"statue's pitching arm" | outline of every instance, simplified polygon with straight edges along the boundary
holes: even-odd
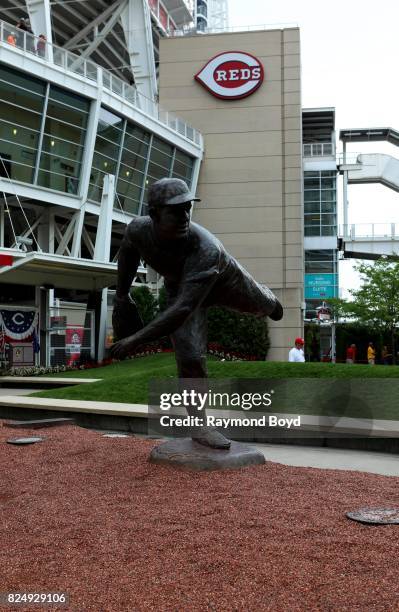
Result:
[[[199,307],[209,293],[217,279],[218,273],[215,269],[208,272],[199,274],[195,280],[189,281],[182,281],[181,289],[172,305],[171,305],[141,330],[126,338],[112,345],[111,350],[111,356],[118,359],[125,357],[140,345],[157,339],[163,336],[171,334],[182,325],[195,309]]]
[[[114,300],[114,305],[112,319],[115,339],[120,340],[132,335],[144,327],[136,305],[130,295],[130,289],[133,281],[136,275],[140,260],[140,256],[138,251],[123,240],[118,258],[118,274],[116,294]]]

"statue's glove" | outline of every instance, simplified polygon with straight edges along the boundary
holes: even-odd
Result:
[[[112,322],[114,333],[114,340],[120,340],[133,335],[143,328],[143,322],[134,301],[129,294],[121,298],[115,295],[112,318]]]

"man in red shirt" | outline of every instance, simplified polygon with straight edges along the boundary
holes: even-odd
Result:
[[[347,349],[346,356],[346,363],[351,364],[355,363],[356,355],[356,346],[355,344],[351,344]]]

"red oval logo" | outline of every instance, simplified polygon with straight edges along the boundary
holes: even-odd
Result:
[[[215,96],[224,99],[239,99],[247,96],[253,93],[262,84],[264,77],[263,66],[257,58],[247,53],[236,51],[222,53],[216,56],[209,61],[194,78]]]
[[[213,76],[216,83],[223,87],[230,88],[235,88],[240,87],[250,81],[258,81],[260,77],[260,67],[255,66],[251,66],[241,61],[236,61],[228,61],[223,63],[214,70],[214,74]]]

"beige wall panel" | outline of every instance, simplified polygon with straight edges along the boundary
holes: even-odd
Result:
[[[303,279],[303,271],[302,269],[300,270],[286,270],[286,280],[287,284],[290,283],[294,284],[296,286],[300,285]]]
[[[301,119],[301,115],[302,115],[300,107],[299,108],[296,104],[294,105],[285,105],[284,108],[283,114],[284,118],[295,118],[299,123],[300,125]]]
[[[263,234],[249,233],[242,233],[238,234],[225,234],[220,238],[223,243],[230,252],[235,254],[238,259],[245,258],[278,258],[282,257],[283,251],[281,240],[281,236],[277,233]]]
[[[283,60],[283,68],[296,68],[300,71],[300,59],[299,55],[293,54],[295,55],[284,55]]]
[[[213,159],[211,163],[205,162],[201,169],[201,183],[210,183],[226,181],[237,182],[279,180],[281,180],[282,176],[281,158],[275,156],[266,158],[262,157],[234,158]],[[287,174],[295,169],[286,169]]]
[[[227,233],[242,232],[282,232],[282,221],[281,210],[276,207],[268,209],[267,215],[263,207],[249,209],[247,208],[236,208],[233,215],[226,214],[226,209],[217,209],[198,211],[195,220],[200,223],[199,219],[202,219],[220,235]]]
[[[302,167],[287,167],[286,165],[285,172],[285,177],[286,181],[295,181],[297,184],[297,189],[298,187],[298,183],[300,186],[300,183],[302,175]]]
[[[266,157],[273,156],[281,157],[282,153],[281,133],[277,132],[261,132],[255,133],[251,132],[250,134],[242,133],[230,133],[224,134],[222,138],[217,134],[209,134],[206,138],[206,151],[205,160],[224,157],[225,158],[236,157],[238,153],[241,157],[258,156],[262,156]]]
[[[286,270],[299,270],[303,271],[303,258],[301,257],[286,257]]]
[[[260,193],[257,195],[236,195],[227,197],[225,196],[211,196],[203,190],[197,189],[198,197],[202,197],[202,202],[195,204],[193,215],[194,221],[197,214],[203,210],[224,210],[227,208],[245,208],[249,213],[252,208],[261,208],[265,209],[265,214],[268,215],[270,208],[275,208],[281,212],[281,202],[274,195],[273,197],[267,192]]]
[[[304,249],[302,241],[301,243],[295,244],[287,244],[285,245],[285,249],[286,257],[299,257],[303,258],[304,254]]]
[[[286,180],[285,185],[285,192],[286,194],[295,193],[300,195],[301,193],[301,186],[298,180]]]
[[[233,129],[237,132],[246,132],[271,131],[278,130],[281,123],[281,107],[269,107],[266,112],[264,108],[259,108],[247,109],[231,107],[227,108],[213,109],[212,112],[206,111],[184,111],[184,116],[190,124],[199,129],[205,134],[210,133],[220,133],[229,132]]]
[[[288,28],[283,31],[283,39],[285,43],[290,42],[295,42],[299,43],[300,41],[300,33],[299,28]]]
[[[288,93],[292,92],[292,93],[296,92],[300,92],[300,83],[299,79],[291,79],[289,80],[285,80],[284,83],[284,91]]]
[[[201,194],[209,198],[220,197],[228,198],[231,196],[258,196],[263,194],[267,194],[269,198],[276,198],[278,203],[281,205],[282,191],[282,183],[276,181],[264,182],[258,181],[260,182],[247,182],[235,184],[230,183],[210,184],[199,184]],[[201,207],[201,202],[194,205],[197,207]]]
[[[286,230],[289,231],[302,231],[303,225],[303,218],[298,218],[294,219],[286,217]]]
[[[196,89],[201,88],[203,91],[203,95],[197,95],[190,97],[189,88],[185,88],[181,96],[176,97],[177,87],[168,87],[164,89],[166,97],[162,97],[162,107],[168,110],[173,109],[173,112],[184,118],[184,112],[192,110],[204,110],[208,111],[217,108],[225,108],[226,103],[216,98],[197,84],[192,87],[193,94]],[[262,103],[257,104],[261,108],[267,108],[281,105],[281,87],[275,87],[274,82],[263,86],[267,88],[267,94]],[[248,109],[252,108],[247,99],[243,99],[234,101],[234,107]],[[256,93],[252,95],[256,96]]]
[[[284,162],[285,168],[299,168],[300,170],[300,174],[302,177],[302,161],[300,156],[296,155],[285,155]]]
[[[297,117],[287,118],[285,118],[284,125],[285,130],[289,131],[292,130],[298,130],[299,127],[300,129],[301,123],[301,118],[302,117],[298,116]]]
[[[291,207],[289,206],[296,207],[301,206],[302,200],[302,192],[298,190],[293,193],[286,193],[285,196],[285,203],[287,207]]]
[[[281,259],[272,258],[268,259],[262,259],[240,258],[240,263],[259,283],[264,284],[274,291],[275,288],[280,288],[282,284],[283,272],[281,263]]]
[[[181,110],[221,109],[226,108],[226,105],[236,108],[250,108],[257,107],[262,108],[275,105],[280,106],[282,102],[281,80],[266,80],[258,90],[250,96],[241,100],[229,101],[222,100],[214,96],[198,83],[191,77],[179,87],[168,82],[160,86],[162,90],[162,102],[161,106],[168,110],[177,111],[176,103]],[[285,92],[284,100],[285,104],[294,105],[300,105],[300,96],[298,92]],[[175,65],[175,72],[179,70],[179,65]]]
[[[285,142],[288,143],[295,143],[300,144],[302,143],[301,132],[299,129],[295,129],[287,130],[286,128],[285,135]]]
[[[288,42],[284,44],[284,55],[298,55],[299,48],[299,44],[294,42],[295,43]]]
[[[285,234],[285,243],[286,245],[293,244],[302,244],[302,232],[300,231],[286,231]]]
[[[284,81],[291,80],[298,80],[300,76],[300,68],[298,67],[288,67],[284,68]]]
[[[294,290],[290,289],[280,289],[275,291],[276,295],[285,307],[290,308],[294,308],[300,307],[300,303],[302,300],[302,291],[298,288]]]
[[[300,157],[301,159],[302,150],[302,146],[300,142],[290,143],[292,142],[288,143],[285,143],[284,151],[286,156],[296,155]]]
[[[284,94],[284,98],[285,104],[289,104],[292,105],[296,104],[300,105],[301,103],[301,95],[300,91],[293,92],[289,92],[285,91]]]
[[[285,209],[285,217],[287,220],[290,219],[299,219],[303,222],[303,212],[300,206],[296,205],[298,206],[286,206]]]
[[[246,32],[214,36],[215,35],[203,35],[196,37],[189,37],[182,39],[160,39],[160,54],[163,61],[172,62],[181,62],[183,58],[189,61],[208,61],[217,54],[227,51],[236,50],[240,50],[251,53],[259,57],[280,56],[281,50],[281,35],[280,31],[274,30],[266,33],[263,31],[247,33]]]

